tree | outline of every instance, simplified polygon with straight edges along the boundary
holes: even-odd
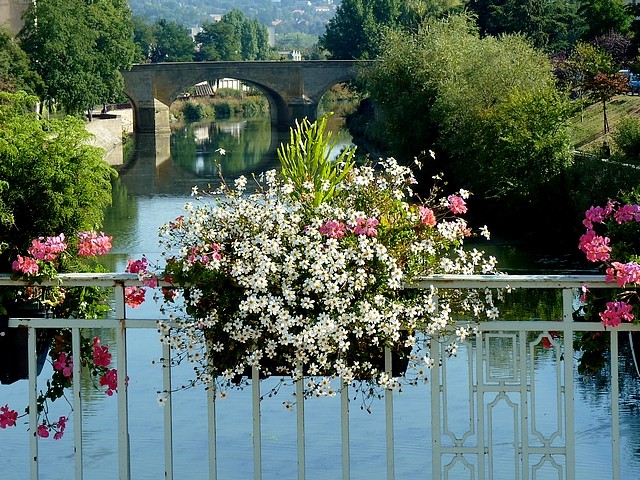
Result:
[[[196,40],[199,45],[199,49],[196,59],[202,61],[233,61],[241,60],[241,42],[234,26],[230,23],[221,21],[215,23],[211,22],[205,23],[202,27],[203,31],[196,36]]]
[[[4,28],[0,28],[0,91],[7,91],[14,92],[18,90],[23,90],[33,94],[41,93],[43,88],[43,84],[39,75],[31,69],[28,57],[14,39],[12,34]]]
[[[24,15],[25,23],[19,35],[20,45],[30,58],[32,67],[42,78],[45,85],[43,94],[44,100],[54,100],[70,113],[77,113],[101,103],[115,100],[121,95],[124,84],[120,71],[129,67],[133,61],[135,53],[130,11],[126,0],[39,0],[28,8]]]
[[[265,60],[271,57],[271,49],[268,43],[268,30],[256,20],[247,18],[240,10],[234,9],[225,14],[219,22],[205,22],[202,27],[202,31],[196,36],[196,40],[199,45],[199,50],[196,58],[203,61],[232,60],[242,60],[246,61],[257,60]]]
[[[589,97],[602,103],[603,111],[604,134],[609,133],[609,126],[607,116],[607,102],[614,96],[629,91],[628,78],[621,74],[606,74],[602,72],[598,72],[587,84],[588,93]]]
[[[578,14],[579,0],[469,0],[468,5],[469,9],[477,15],[477,21],[481,34],[497,36],[504,34],[510,34],[519,33],[527,36],[536,47],[552,52],[556,52],[568,50],[580,36],[584,29],[584,22]]]
[[[583,39],[590,40],[600,36],[605,35],[611,32],[616,32],[624,35],[629,33],[633,17],[629,10],[627,9],[623,0],[581,0],[580,4],[579,13],[586,23],[586,29],[582,36]]]
[[[402,2],[398,0],[343,0],[341,4],[337,9],[335,16],[329,21],[325,32],[319,41],[319,46],[329,51],[332,59],[364,59],[377,57],[380,52],[381,34],[385,27],[397,26],[402,10]]]
[[[134,42],[136,46],[136,62],[142,63],[150,61],[152,50],[156,42],[153,31],[153,27],[143,18],[139,16],[132,16],[132,22],[134,38]]]
[[[187,28],[175,22],[161,19],[154,23],[152,29],[153,37],[155,41],[151,48],[150,59],[152,63],[169,62],[184,62],[193,61],[195,50],[195,44]]]
[[[537,191],[545,182],[561,173],[571,160],[566,124],[570,108],[556,89],[547,56],[534,49],[522,36],[480,37],[473,21],[466,15],[456,15],[442,21],[430,21],[413,36],[398,30],[390,32],[385,36],[384,51],[379,60],[360,76],[380,112],[376,131],[388,139],[394,153],[404,158],[410,158],[428,149],[432,149],[462,185],[488,197],[521,197]]]
[[[87,144],[88,134],[82,121],[72,117],[47,120],[33,112],[33,107],[37,99],[22,92],[14,94],[0,92],[0,244],[4,242],[10,246],[0,255],[0,271],[10,271],[8,262],[18,253],[23,253],[34,237],[58,235],[62,232],[70,236],[82,230],[101,228],[105,208],[111,203],[111,177],[115,173],[102,158],[104,152],[100,149]]]

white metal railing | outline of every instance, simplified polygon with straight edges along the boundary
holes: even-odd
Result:
[[[446,383],[448,361],[443,357],[440,365],[433,368],[430,376],[431,390],[432,478],[448,478],[450,469],[460,464],[469,471],[469,478],[492,478],[492,455],[494,448],[490,432],[486,432],[495,404],[502,402],[514,408],[514,431],[519,433],[514,440],[514,478],[533,479],[541,465],[548,464],[558,471],[558,478],[575,479],[574,422],[573,414],[574,390],[574,362],[573,337],[576,332],[604,331],[601,323],[573,322],[575,291],[586,284],[591,288],[616,288],[615,284],[606,283],[603,276],[524,276],[520,275],[474,276],[452,276],[428,277],[411,288],[511,288],[560,289],[562,293],[562,318],[557,321],[493,321],[479,324],[479,333],[469,344],[469,370],[470,428],[462,436],[452,434],[448,426]],[[66,274],[59,277],[65,286],[95,286],[113,288],[115,292],[115,318],[97,320],[69,319],[11,318],[9,327],[27,327],[29,351],[36,352],[36,328],[70,328],[72,332],[72,352],[75,359],[80,357],[80,328],[111,328],[116,332],[118,383],[118,439],[119,479],[131,479],[127,377],[127,330],[133,328],[157,328],[155,319],[127,319],[123,288],[141,284],[133,274]],[[564,362],[562,375],[558,374],[558,429],[565,441],[560,445],[556,442],[557,432],[548,438],[536,431],[535,410],[531,421],[531,406],[536,400],[530,354],[543,337],[553,341],[559,365]],[[620,480],[620,433],[618,343],[619,332],[640,331],[640,325],[625,324],[612,331],[610,339],[612,479]],[[29,358],[29,387],[30,471],[30,479],[39,479],[36,403],[37,396],[36,359],[35,354]],[[73,415],[76,480],[83,480],[82,412],[80,390],[80,362],[75,362],[73,374]],[[262,438],[258,373],[254,368],[252,386],[253,478],[262,479]],[[515,365],[511,376],[492,377],[487,345],[496,339],[511,344]],[[342,479],[351,479],[351,464],[348,386],[344,385],[341,391],[341,451]],[[215,390],[212,384],[208,390],[208,450],[209,478],[218,479],[218,457]],[[301,382],[296,385],[297,479],[307,478],[305,436],[305,416]],[[385,397],[386,479],[395,479],[394,396],[387,390]],[[164,461],[165,478],[174,479],[173,406],[169,395],[164,408]],[[171,351],[163,343],[163,390],[172,391]],[[0,287],[14,287],[24,283],[0,274]],[[553,339],[548,332],[562,332],[562,343]],[[391,354],[387,351],[384,368],[391,369]],[[538,436],[540,445],[531,445],[530,436]],[[522,402],[519,406],[509,396],[514,392]],[[432,357],[443,354],[435,347],[431,352]],[[487,395],[494,395],[493,402],[484,402]],[[538,336],[531,341],[532,332],[538,332]]]

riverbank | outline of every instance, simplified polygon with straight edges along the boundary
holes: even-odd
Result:
[[[123,141],[123,137],[133,132],[133,113],[131,108],[127,109],[115,110],[103,115],[99,111],[95,111],[91,121],[86,122],[85,127],[93,136],[89,144],[105,149],[105,160],[111,165],[120,165],[123,161],[122,149]]]

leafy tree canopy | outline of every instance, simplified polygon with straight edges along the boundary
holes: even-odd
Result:
[[[552,52],[569,50],[585,29],[584,23],[578,12],[580,4],[578,0],[469,0],[468,8],[477,15],[477,23],[482,35],[521,34],[526,36],[537,47]]]
[[[195,59],[207,61],[228,60],[265,60],[272,57],[271,50],[269,46],[267,29],[256,20],[248,18],[238,9],[226,13],[219,22],[206,22],[202,27],[203,31],[196,36],[196,41],[199,45],[199,50]]]
[[[626,8],[624,0],[581,0],[580,3],[579,13],[587,25],[582,37],[583,39],[590,40],[600,36],[605,35],[611,32],[616,32],[624,35],[629,33],[633,17],[629,9]]]
[[[111,177],[115,173],[102,158],[103,153],[101,149],[87,145],[88,134],[82,121],[73,117],[47,121],[32,111],[37,99],[22,92],[13,94],[1,92],[0,97],[0,243],[6,242],[10,246],[0,259],[0,269],[6,271],[8,259],[25,250],[31,240],[39,236],[50,236],[64,233],[68,236],[73,236],[79,231],[87,229],[99,229],[102,224],[104,209],[111,201]]]
[[[0,28],[0,91],[9,91],[24,90],[33,94],[41,92],[43,87],[42,81],[39,75],[30,68],[29,59],[25,53],[16,42],[10,32],[4,28]]]
[[[550,64],[545,55],[535,49],[521,36],[481,37],[472,19],[465,15],[454,15],[445,20],[428,22],[415,34],[407,35],[406,31],[394,30],[385,35],[383,53],[379,61],[361,76],[381,114],[378,126],[398,154],[409,157],[428,149],[434,149],[461,183],[476,192],[495,197],[517,196],[531,194],[542,184],[560,173],[570,161],[568,133],[565,127],[570,112],[565,100],[556,90]]]
[[[319,46],[329,51],[332,59],[367,59],[376,58],[382,51],[382,42],[384,31],[389,28],[404,27],[408,29],[414,29],[426,18],[439,17],[455,8],[459,4],[454,0],[343,0],[334,17],[329,21],[325,32],[319,41]]]
[[[155,22],[151,30],[154,42],[150,47],[150,60],[152,63],[169,62],[184,62],[193,61],[195,50],[195,44],[187,28],[173,21],[168,21],[163,18]]]
[[[120,70],[130,67],[135,54],[131,16],[126,0],[39,0],[28,8],[24,15],[25,23],[19,35],[20,45],[30,58],[32,67],[44,80],[44,98],[55,101],[71,113],[77,113],[101,103],[116,100],[123,90],[123,81]]]

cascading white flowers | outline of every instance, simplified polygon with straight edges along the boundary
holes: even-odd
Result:
[[[462,191],[442,201],[435,199],[436,191],[424,202],[415,197],[411,188],[416,184],[412,170],[389,158],[374,166],[354,167],[327,200],[314,207],[305,202],[305,195],[292,196],[292,186],[275,170],[256,177],[256,190],[248,194],[246,177],[186,205],[185,214],[161,228],[161,239],[167,264],[163,273],[176,285],[184,289],[184,302],[176,302],[173,293],[164,296],[174,310],[170,320],[179,322],[177,327],[161,324],[162,341],[169,342],[176,353],[175,361],[187,359],[196,364],[194,383],[217,379],[221,391],[238,384],[239,378],[254,366],[263,374],[280,374],[298,378],[305,375],[305,395],[332,395],[331,379],[339,377],[349,383],[358,379],[383,388],[398,388],[401,384],[397,372],[386,372],[383,363],[385,346],[424,373],[431,365],[431,359],[422,351],[419,339],[437,336],[466,339],[470,329],[454,325],[454,317],[474,321],[494,315],[493,296],[473,291],[448,291],[405,289],[404,285],[423,275],[441,273],[495,273],[496,261],[479,251],[463,249],[464,238],[472,234],[465,220],[457,215],[466,209],[464,200],[469,192]]]

